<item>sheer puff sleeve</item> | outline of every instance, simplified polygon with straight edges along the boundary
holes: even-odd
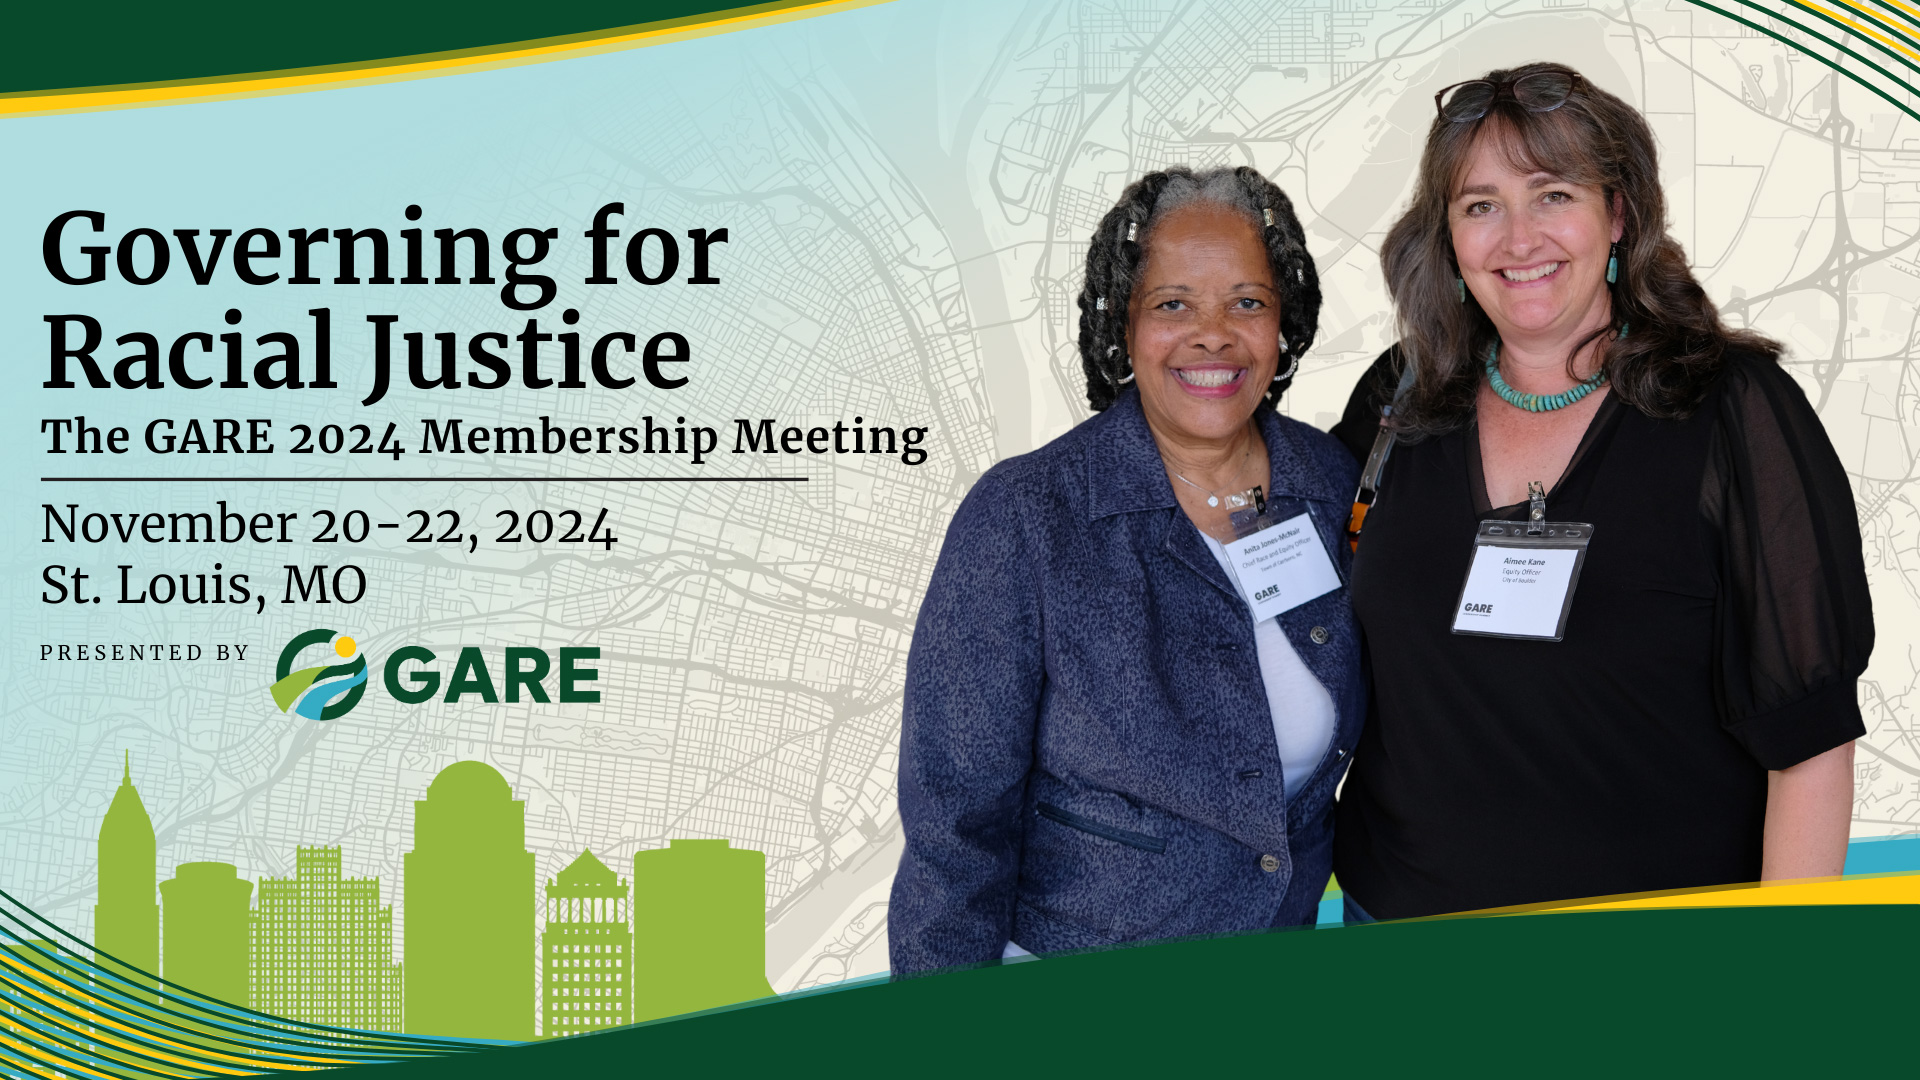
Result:
[[[1855,689],[1872,649],[1874,629],[1858,519],[1847,475],[1805,393],[1778,364],[1747,354],[1732,354],[1717,398],[1709,398],[1719,413],[1702,489],[1702,512],[1717,536],[1720,563],[1715,678],[1722,724],[1765,769],[1784,769],[1865,734]]]

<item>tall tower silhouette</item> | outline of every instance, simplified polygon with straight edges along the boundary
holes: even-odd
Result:
[[[633,935],[628,919],[628,885],[589,851],[585,851],[546,886],[546,918],[541,950],[543,973],[543,1035],[568,1035],[632,1022],[631,980]]]
[[[238,876],[234,865],[216,862],[193,862],[177,866],[174,877],[160,884],[163,908],[164,975],[169,981],[232,1004],[243,1005],[248,1001],[250,900],[254,885]]]
[[[525,848],[525,807],[498,772],[482,762],[466,761],[447,766],[430,785],[425,799],[417,801],[413,849],[404,855],[404,1018],[408,1033],[518,1040],[532,1039],[535,1010],[535,907],[537,888],[534,854]]]
[[[96,905],[94,939],[102,966],[113,966],[109,955],[127,966],[155,976],[159,973],[159,906],[156,900],[156,841],[151,820],[130,777],[130,752],[125,761],[122,782],[116,791],[101,826],[98,838],[98,897]],[[153,986],[151,979],[142,980],[146,985]]]
[[[726,840],[673,840],[668,848],[640,851],[634,857],[634,1021],[642,1021],[731,1004],[773,994],[765,974],[765,855],[758,851],[731,848]]]
[[[401,966],[392,962],[392,911],[380,905],[379,879],[343,879],[340,847],[299,847],[294,878],[261,880],[259,904],[250,921],[249,1006],[257,1010],[294,1020],[366,1030],[397,1032],[401,1024]]]

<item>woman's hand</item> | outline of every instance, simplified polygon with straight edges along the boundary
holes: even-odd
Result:
[[[1784,770],[1769,771],[1763,839],[1762,881],[1772,881],[1841,875],[1846,855],[1853,794],[1853,742],[1848,742]]]

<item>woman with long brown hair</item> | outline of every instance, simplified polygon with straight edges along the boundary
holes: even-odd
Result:
[[[1336,434],[1369,465],[1351,595],[1371,655],[1375,700],[1339,804],[1335,866],[1352,918],[1397,918],[1592,896],[1840,873],[1852,797],[1852,740],[1864,732],[1855,692],[1874,635],[1857,520],[1846,476],[1806,396],[1778,364],[1778,344],[1723,323],[1667,230],[1653,134],[1639,112],[1563,65],[1529,64],[1441,90],[1410,207],[1387,236],[1382,258],[1402,337],[1360,381]]]

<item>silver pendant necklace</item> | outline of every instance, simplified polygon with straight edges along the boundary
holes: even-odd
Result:
[[[1176,472],[1175,477],[1190,486],[1207,494],[1207,506],[1216,508],[1219,504],[1219,497],[1216,493],[1195,483]]]
[[[1204,487],[1190,480],[1176,471],[1172,474],[1178,479],[1197,490],[1207,494],[1207,506],[1212,507],[1219,507],[1220,497],[1218,492]],[[1245,451],[1239,464],[1243,466],[1245,461],[1251,454],[1251,446]]]

